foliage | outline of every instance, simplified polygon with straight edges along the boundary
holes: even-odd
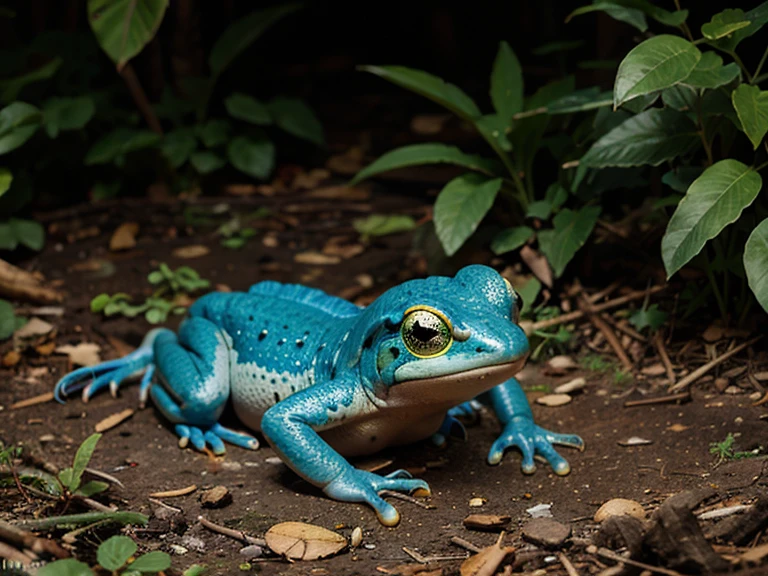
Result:
[[[0,299],[0,341],[10,338],[14,332],[26,324],[26,318],[16,315],[13,306],[8,302],[6,300]]]
[[[355,229],[361,236],[364,241],[368,241],[372,237],[382,236],[404,232],[414,229],[416,224],[412,217],[405,215],[397,215],[371,214],[365,218],[361,218],[353,220],[353,225]]]
[[[126,293],[118,293],[111,295],[104,293],[98,295],[91,300],[90,306],[92,313],[102,313],[107,317],[119,314],[131,318],[143,313],[146,320],[152,324],[159,324],[165,322],[171,313],[178,315],[186,312],[186,303],[191,295],[210,286],[210,281],[200,278],[198,272],[188,266],[181,266],[174,271],[166,263],[161,263],[157,270],[150,272],[147,278],[149,283],[155,287],[153,294],[142,303],[137,305],[131,304],[131,296]]]
[[[759,455],[761,448],[751,451],[734,451],[735,438],[732,433],[728,433],[726,437],[723,441],[710,443],[708,451],[716,457],[715,466],[721,465],[724,461],[755,457]]]

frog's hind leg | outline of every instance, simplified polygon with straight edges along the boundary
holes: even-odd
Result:
[[[226,429],[218,423],[230,394],[231,337],[217,325],[202,317],[191,317],[183,323],[177,335],[171,332],[161,334],[154,342],[154,353],[157,381],[149,390],[152,399],[162,413],[176,425],[175,430],[179,438],[179,445],[184,448],[189,443],[202,452],[208,444],[215,454],[225,453],[224,441],[251,449],[258,449],[258,440],[251,436]]]

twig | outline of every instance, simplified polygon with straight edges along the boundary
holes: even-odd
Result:
[[[666,349],[661,331],[657,331],[654,335],[653,342],[665,368],[670,385],[675,385],[676,376],[670,359]]]
[[[165,498],[182,496],[187,495],[197,490],[197,486],[195,484],[182,488],[173,490],[156,492],[149,494],[150,497],[157,498]]]
[[[621,280],[616,280],[603,289],[593,294],[588,297],[589,301],[593,304],[606,297],[612,293],[622,285],[623,281]]]
[[[101,520],[73,530],[64,534],[62,537],[62,541],[68,544],[74,544],[76,540],[79,535],[101,525],[107,524],[107,521]]]
[[[401,493],[390,490],[381,490],[379,493],[380,496],[384,497],[388,496],[403,500],[423,508],[426,509],[435,509],[435,506],[421,501],[406,494]]]
[[[593,305],[592,310],[595,313],[604,311],[637,300],[664,290],[666,286],[656,286],[642,291],[636,291],[631,293],[603,303]],[[578,310],[557,317],[535,322],[531,325],[531,331],[540,330],[581,319],[587,314],[582,310]]]
[[[688,392],[683,392],[679,393],[658,397],[627,401],[623,404],[625,408],[659,404],[677,402],[687,400],[691,397]]]
[[[246,543],[264,547],[267,546],[266,541],[263,539],[250,536],[241,531],[232,529],[213,523],[202,516],[198,516],[198,520],[202,526],[212,531],[235,539]]]
[[[57,303],[63,301],[63,295],[55,290],[42,285],[40,280],[32,274],[5,261],[0,259],[0,293],[6,297],[22,299],[45,303]]]
[[[699,378],[726,360],[752,345],[761,339],[762,334],[732,349],[697,369],[681,380],[667,390],[672,393],[677,392],[684,389]]]
[[[609,314],[600,314],[600,317],[614,328],[619,331],[640,342],[647,343],[647,338],[632,328],[628,326],[622,324],[613,319]]]
[[[161,500],[149,497],[148,500],[152,503],[162,507],[166,509],[171,510],[177,513],[183,512],[183,508],[173,506],[166,503]]]
[[[600,315],[595,313],[592,304],[586,298],[582,296],[577,301],[580,309],[586,313],[589,319],[603,334],[616,355],[619,359],[626,370],[631,372],[634,366],[612,329]]]
[[[103,479],[122,488],[124,488],[123,484],[120,480],[113,476],[105,472],[95,469],[86,466],[85,471],[92,475]]]
[[[579,576],[579,574],[575,567],[563,552],[558,553],[558,558],[565,569],[569,576]]]
[[[470,542],[458,536],[452,536],[450,540],[452,543],[471,552],[478,553],[483,549]]]
[[[622,563],[631,565],[640,568],[669,576],[681,576],[679,572],[660,567],[647,564],[628,558],[626,558],[612,551],[605,548],[598,548],[596,555]]]
[[[105,512],[109,513],[118,511],[118,507],[110,507],[102,504],[92,499],[87,497],[76,495],[73,495],[73,499],[96,511]]]
[[[14,410],[24,408],[35,405],[52,401],[54,398],[53,392],[48,392],[43,394],[30,398],[20,401],[10,405],[9,409]]]
[[[403,546],[402,549],[406,554],[418,562],[422,564],[427,564],[428,562],[426,558],[416,551],[412,550],[407,547]]]
[[[132,67],[129,63],[123,66],[119,72],[127,86],[135,103],[151,130],[162,136],[163,131],[159,121]]]
[[[18,563],[28,567],[34,560],[33,558],[11,546],[0,541],[0,557],[12,563]]]
[[[37,537],[32,533],[0,520],[0,539],[30,550],[38,554],[44,553],[59,558],[66,558],[70,556],[69,552],[58,545],[55,541]]]

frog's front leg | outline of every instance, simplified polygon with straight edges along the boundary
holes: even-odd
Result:
[[[584,450],[584,442],[579,436],[572,434],[561,434],[548,431],[535,424],[531,410],[524,392],[517,381],[513,378],[489,391],[488,398],[492,406],[504,428],[500,436],[493,444],[488,455],[488,463],[494,465],[500,462],[506,449],[517,446],[522,453],[522,471],[528,475],[535,471],[534,455],[542,456],[552,467],[557,475],[567,475],[570,471],[570,464],[553,448],[555,444],[576,448],[580,450]]]
[[[367,503],[375,510],[382,525],[393,526],[399,522],[399,514],[395,508],[378,495],[383,490],[393,490],[430,495],[430,490],[426,482],[413,478],[405,470],[399,470],[386,476],[382,476],[355,468],[325,442],[317,432],[337,425],[347,417],[353,418],[359,412],[378,409],[370,401],[359,383],[341,380],[317,384],[294,394],[274,405],[264,414],[261,424],[262,433],[287,465],[306,480],[319,487],[330,497],[342,501]]]

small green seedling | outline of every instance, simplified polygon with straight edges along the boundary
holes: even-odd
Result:
[[[188,266],[182,266],[173,271],[165,263],[161,263],[158,270],[151,272],[148,276],[148,281],[153,285],[158,286],[157,290],[153,296],[158,297],[166,294],[169,290],[175,294],[180,293],[192,293],[210,286],[210,281],[201,278],[196,270]]]
[[[416,227],[416,222],[412,217],[405,215],[393,215],[373,214],[365,218],[353,220],[353,225],[356,231],[360,234],[363,241],[366,242],[372,237],[382,236],[404,232],[412,230]]]
[[[602,372],[613,369],[616,365],[614,363],[597,354],[590,354],[583,357],[580,362],[585,369],[596,372]]]
[[[647,303],[642,308],[636,311],[629,316],[629,321],[637,330],[641,331],[649,326],[652,331],[657,330],[665,324],[669,315],[658,308],[658,304],[653,304],[647,307]]]
[[[221,240],[221,245],[230,249],[240,249],[246,244],[249,239],[256,235],[257,231],[253,228],[243,228],[236,231],[233,231],[227,236]]]
[[[760,455],[761,447],[751,451],[734,451],[735,438],[732,433],[728,433],[726,437],[723,441],[710,443],[709,452],[714,455],[716,459],[714,466],[718,466],[726,461],[748,458],[752,458]]]
[[[96,446],[103,434],[98,433],[94,433],[83,442],[78,449],[75,455],[72,466],[64,469],[60,471],[57,477],[62,493],[65,498],[69,499],[73,496],[89,497],[104,491],[110,487],[107,483],[100,481],[92,481],[82,484],[82,476],[90,461],[94,452]]]
[[[129,537],[121,535],[115,535],[101,543],[97,551],[97,562],[102,571],[107,571],[114,576],[137,576],[143,574],[156,574],[171,567],[171,558],[166,552],[155,551],[133,558],[138,548],[136,543]],[[38,576],[94,576],[95,572],[86,564],[72,558],[53,562],[41,568],[38,572]]]
[[[27,319],[21,316],[17,316],[13,307],[10,303],[0,298],[0,341],[10,338],[14,332],[26,324]]]
[[[219,226],[217,232],[222,238],[221,245],[230,249],[239,249],[243,247],[250,238],[254,237],[257,233],[256,229],[243,225],[247,223],[265,218],[272,213],[267,207],[262,207],[257,210],[249,214],[236,214],[226,222]]]

